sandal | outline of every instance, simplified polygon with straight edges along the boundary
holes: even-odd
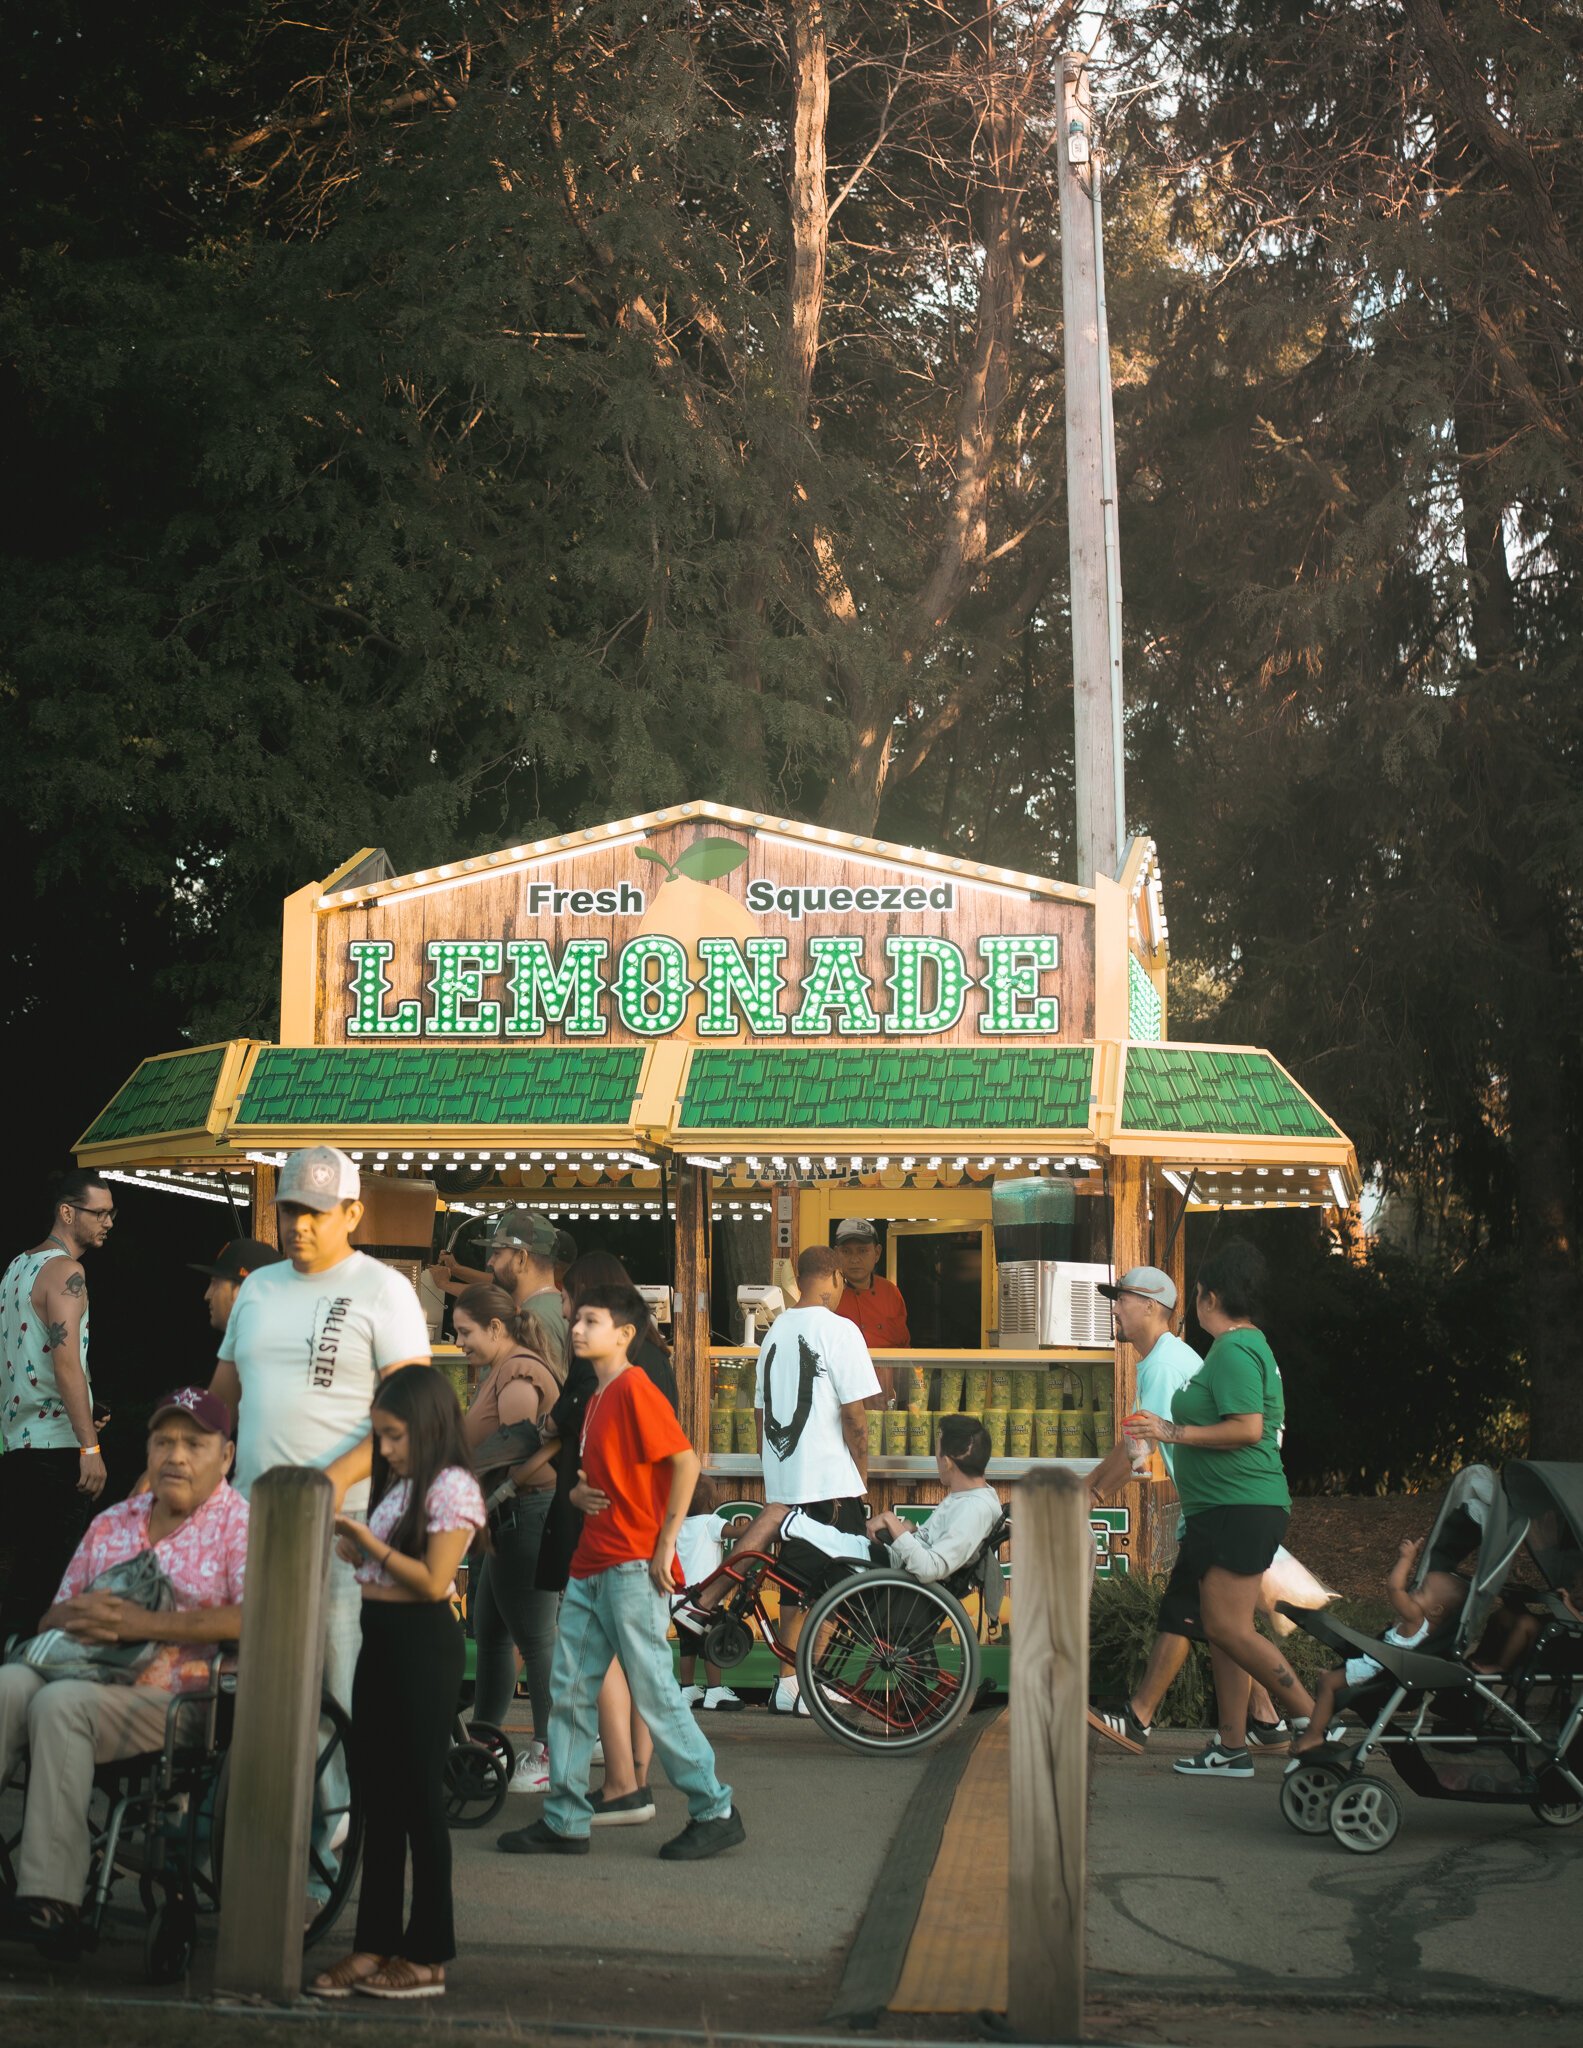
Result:
[[[388,1959],[369,1952],[354,1952],[315,1977],[307,1987],[310,1995],[327,1998],[344,1998],[385,1967]],[[360,1968],[364,1964],[372,1966]]]
[[[418,1965],[398,1955],[387,1959],[381,1969],[356,1983],[355,1988],[361,1994],[389,2000],[408,2000],[443,1996],[446,1988],[443,1965]]]

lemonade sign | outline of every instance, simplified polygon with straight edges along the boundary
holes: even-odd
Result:
[[[469,924],[434,937],[435,905],[425,903],[421,937],[395,902],[390,913],[402,936],[375,928],[344,941],[345,1037],[350,1042],[421,1038],[592,1041],[623,1033],[641,1041],[676,1036],[695,1041],[1057,1037],[1063,1036],[1063,939],[1048,906],[1025,899],[1018,915],[1004,918],[1004,890],[987,892],[935,873],[886,871],[884,852],[856,857],[832,880],[829,852],[765,873],[739,840],[704,835],[683,846],[629,845],[619,858],[597,847],[581,858],[585,872],[564,882],[522,878],[457,898],[447,913],[467,907]],[[476,913],[487,903],[495,929]]]

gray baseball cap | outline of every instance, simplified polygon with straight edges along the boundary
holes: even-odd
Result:
[[[335,1208],[342,1201],[360,1199],[361,1181],[359,1168],[346,1154],[329,1145],[317,1145],[290,1155],[281,1169],[275,1197],[277,1203],[289,1203],[323,1213]]]
[[[556,1227],[547,1217],[529,1207],[515,1207],[503,1211],[497,1220],[489,1241],[490,1251],[504,1248],[521,1249],[541,1259],[553,1259],[560,1234]]]
[[[878,1243],[879,1234],[872,1221],[863,1218],[849,1217],[838,1223],[835,1233],[835,1243],[851,1242]]]
[[[1139,1266],[1129,1270],[1113,1284],[1099,1284],[1097,1291],[1111,1301],[1123,1293],[1133,1294],[1157,1303],[1168,1310],[1175,1309],[1178,1299],[1177,1287],[1168,1274],[1153,1266]]]

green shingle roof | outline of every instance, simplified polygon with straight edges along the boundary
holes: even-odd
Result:
[[[464,1126],[625,1126],[631,1117],[644,1055],[639,1047],[562,1047],[558,1048],[393,1046],[377,1048],[264,1048],[259,1055],[234,1122],[237,1130],[296,1126],[415,1125]]]
[[[684,1130],[955,1129],[1030,1129],[1087,1131],[1090,1121],[1092,1049],[1078,1046],[1004,1051],[774,1048],[766,1050],[703,1048],[694,1053],[679,1122]]]
[[[82,1146],[101,1145],[203,1128],[210,1111],[227,1048],[219,1046],[143,1061],[83,1136]]]
[[[1121,1125],[1125,1131],[1193,1134],[1212,1137],[1336,1138],[1337,1127],[1314,1106],[1268,1052],[1132,1045],[1127,1052]]]

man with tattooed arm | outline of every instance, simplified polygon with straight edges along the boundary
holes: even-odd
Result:
[[[93,1172],[75,1171],[65,1176],[55,1191],[52,1228],[40,1244],[14,1258],[0,1281],[0,1436],[7,1452],[0,1476],[0,1646],[12,1635],[33,1635],[105,1487],[106,1469],[99,1446],[88,1364],[89,1310],[83,1259],[103,1246],[116,1218],[110,1185]]]

